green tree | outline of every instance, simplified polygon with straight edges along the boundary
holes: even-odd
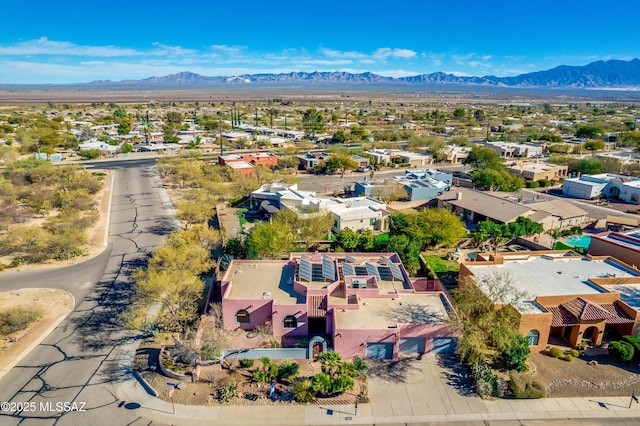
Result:
[[[521,334],[516,331],[512,331],[510,340],[500,352],[501,357],[505,366],[509,370],[515,370],[521,372],[527,370],[527,363],[526,365],[527,358],[530,353],[528,342]]]
[[[392,215],[390,222],[390,233],[392,236],[405,235],[412,241],[419,243],[419,250],[423,250],[427,248],[435,248],[441,246],[452,246],[456,244],[460,238],[464,237],[467,232],[465,227],[457,215],[445,209],[425,209],[417,213]]]
[[[127,115],[126,109],[123,107],[117,107],[113,114],[114,117],[121,118],[125,118]]]
[[[524,185],[524,180],[521,178],[511,174],[505,170],[502,170],[490,168],[480,168],[471,172],[472,181],[475,187],[484,190],[511,192],[519,191]]]
[[[340,170],[343,177],[346,169],[354,169],[358,166],[357,162],[353,159],[351,155],[346,152],[336,152],[329,157],[326,162],[326,167],[328,171]]]
[[[601,150],[605,148],[605,144],[603,141],[595,140],[589,140],[584,144],[585,148],[586,149],[592,151],[597,151]]]
[[[345,228],[335,235],[336,244],[340,247],[346,251],[354,251],[358,246],[359,240],[358,236],[355,231],[350,228]]]
[[[492,149],[475,145],[469,153],[468,157],[464,160],[464,164],[469,164],[476,168],[483,169],[487,168],[498,169],[504,168],[503,159]]]
[[[339,143],[344,143],[347,139],[347,137],[344,131],[345,130],[340,129],[335,132],[332,138],[335,141]]]
[[[89,149],[87,150],[82,150],[78,152],[78,156],[79,156],[86,159],[96,159],[100,157],[102,152],[98,149]]]
[[[572,159],[568,161],[569,173],[592,174],[597,174],[602,172],[602,162],[594,157],[587,157],[589,158],[577,159]]]
[[[131,131],[132,127],[131,125],[131,121],[127,119],[124,119],[119,123],[117,131],[118,135],[128,135]]]
[[[302,125],[305,132],[311,139],[315,139],[316,134],[324,131],[324,123],[322,115],[315,109],[307,109],[303,115],[302,120]]]
[[[373,186],[371,193],[371,197],[378,199],[386,203],[397,201],[408,198],[409,194],[405,187],[401,184],[397,182],[392,182]]]
[[[465,109],[460,107],[453,110],[453,116],[457,118],[461,118],[465,116]]]
[[[167,113],[166,117],[168,122],[173,123],[179,124],[182,123],[183,118],[181,112],[171,111]]]
[[[578,128],[575,133],[576,137],[581,138],[594,139],[600,137],[604,132],[602,127],[597,125],[586,125]]]
[[[214,210],[210,203],[204,202],[183,202],[178,205],[177,214],[178,219],[182,222],[184,229],[189,229],[193,225],[199,223],[206,223],[213,215]]]
[[[293,250],[294,235],[287,225],[278,223],[257,223],[253,228],[246,241],[247,255],[249,258],[260,259],[274,259],[282,257]]]
[[[153,268],[145,272],[139,270],[136,275],[136,302],[147,308],[159,302],[161,308],[154,321],[164,330],[171,331],[184,332],[188,326],[197,319],[197,302],[202,297],[204,289],[204,282],[192,272],[185,269],[172,269],[160,270]]]

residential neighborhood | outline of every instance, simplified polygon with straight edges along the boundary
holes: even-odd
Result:
[[[70,175],[80,176],[111,197],[111,210],[139,202],[124,234],[133,238],[147,208],[172,211],[171,216],[142,226],[158,241],[144,250],[145,259],[129,266],[127,292],[109,315],[122,331],[141,335],[125,364],[137,371],[123,392],[131,396],[140,385],[153,404],[176,403],[164,389],[167,383],[183,383],[188,392],[179,394],[179,406],[228,407],[255,401],[277,409],[285,401],[305,407],[327,401],[377,410],[379,390],[394,383],[378,376],[380,369],[404,363],[441,372],[418,378],[429,388],[447,368],[463,369],[465,391],[483,401],[582,395],[554,369],[572,377],[584,377],[586,365],[596,363],[603,376],[620,377],[613,398],[634,386],[633,342],[639,332],[636,287],[640,285],[636,183],[639,171],[632,159],[638,131],[625,124],[635,112],[613,105],[620,119],[599,132],[577,144],[576,138],[598,119],[587,106],[514,105],[497,107],[468,104],[449,110],[404,103],[393,106],[356,100],[348,107],[354,121],[343,120],[344,104],[294,104],[279,100],[262,105],[174,103],[161,106],[106,104],[17,108],[1,113],[3,173],[2,275],[61,261],[80,265],[100,250],[99,230],[77,227],[108,220],[106,200],[83,201],[84,191],[64,184]],[[117,220],[101,228],[129,254],[131,250]],[[23,195],[30,184],[32,194],[53,194],[53,204]],[[585,116],[576,122],[559,119],[578,111]],[[492,121],[524,123],[485,127],[487,115]],[[145,203],[146,197],[159,190],[159,202]],[[594,139],[605,144],[596,150],[585,147]],[[131,170],[140,174],[135,178],[120,178]],[[39,231],[40,245],[27,237]],[[134,190],[144,180],[147,189]]]

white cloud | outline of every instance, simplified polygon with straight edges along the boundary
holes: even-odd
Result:
[[[371,55],[375,58],[385,59],[389,58],[398,59],[407,59],[416,57],[418,55],[415,51],[407,49],[389,48],[379,48]]]
[[[114,57],[129,56],[134,56],[141,53],[134,49],[122,48],[111,46],[96,46],[78,45],[70,42],[62,41],[52,41],[45,37],[18,43],[11,46],[0,46],[0,55],[9,56],[51,55],[76,56]]]

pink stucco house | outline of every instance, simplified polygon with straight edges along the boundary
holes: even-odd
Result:
[[[253,330],[257,325],[271,324],[275,337],[310,339],[309,357],[330,347],[348,359],[356,355],[366,358],[395,358],[401,353],[451,352],[456,350],[457,334],[449,322],[449,316],[454,314],[449,299],[438,281],[411,280],[398,255],[393,253],[293,253],[288,260],[232,260],[221,282],[223,321],[226,329]]]

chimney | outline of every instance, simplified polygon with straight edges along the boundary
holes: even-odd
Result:
[[[456,195],[456,200],[461,200],[462,198],[462,192],[457,192]]]

